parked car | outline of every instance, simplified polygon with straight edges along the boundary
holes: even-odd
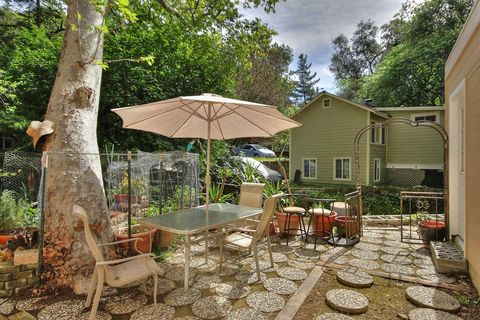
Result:
[[[261,145],[255,144],[244,144],[246,145],[242,145],[235,148],[235,154],[240,156],[253,157],[258,157],[256,156],[265,157],[276,157],[275,153],[271,150]]]
[[[234,156],[232,159],[244,165],[248,165],[252,167],[258,171],[260,175],[264,177],[266,179],[273,182],[280,181],[283,179],[283,175],[278,172],[274,170],[269,168],[256,159],[249,157]]]

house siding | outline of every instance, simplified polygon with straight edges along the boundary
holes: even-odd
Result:
[[[387,165],[390,169],[394,164],[396,168],[401,168],[401,165],[422,165],[421,169],[436,169],[443,168],[443,142],[440,134],[431,128],[421,127],[412,127],[405,124],[393,123],[388,125],[387,131],[388,141],[388,146],[386,154]],[[422,115],[431,112],[423,111],[391,111],[387,113],[393,117],[401,117],[411,119],[412,115]],[[439,117],[439,124],[444,125],[444,111],[430,111]]]
[[[465,191],[464,197],[465,205],[465,256],[468,262],[470,275],[476,288],[480,291],[480,256],[477,251],[480,246],[480,213],[480,201],[478,201],[480,186],[480,163],[479,159],[480,149],[480,54],[480,3],[477,2],[455,47],[446,65],[446,73],[445,86],[447,115],[449,110],[449,97],[464,80],[465,114]],[[447,118],[446,125],[448,129],[450,125]],[[455,217],[453,211],[450,217]],[[450,175],[456,174],[450,171]],[[451,156],[454,151],[450,150]]]
[[[325,97],[331,99],[331,108],[323,108],[323,99],[321,95],[307,108],[299,113],[294,119],[302,124],[302,127],[291,129],[291,144],[290,155],[291,177],[295,175],[295,170],[301,170],[303,175],[302,158],[317,158],[317,179],[302,179],[302,182],[333,184],[344,184],[351,185],[355,184],[355,172],[353,144],[356,133],[367,124],[367,111],[330,96]],[[351,174],[349,180],[333,180],[334,168],[334,158],[351,158]],[[366,180],[366,148],[367,134],[361,139],[360,158],[361,175],[364,184]]]

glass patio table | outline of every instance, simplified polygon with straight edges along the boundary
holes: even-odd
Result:
[[[208,211],[206,206],[185,209],[168,214],[144,218],[141,219],[140,222],[151,227],[171,232],[172,233],[185,236],[185,274],[184,287],[188,290],[189,271],[191,248],[191,236],[197,234],[229,224],[253,217],[263,212],[263,208],[257,208],[221,203],[214,203],[208,205]],[[208,247],[208,236],[205,243]]]

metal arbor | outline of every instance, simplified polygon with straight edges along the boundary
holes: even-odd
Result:
[[[428,127],[436,131],[441,136],[443,144],[444,176],[443,174],[444,204],[444,209],[445,215],[444,219],[446,224],[446,233],[448,238],[448,162],[448,134],[443,126],[435,122],[425,120],[417,121],[413,121],[409,119],[401,117],[392,117],[380,123],[369,124],[358,131],[354,139],[354,157],[356,181],[356,188],[360,196],[359,214],[361,218],[363,214],[362,186],[361,183],[360,158],[360,140],[365,133],[374,128],[385,128],[390,124],[396,124],[394,123],[409,125],[412,127]],[[403,238],[403,232],[402,234],[402,240]],[[403,225],[403,218],[402,223]]]

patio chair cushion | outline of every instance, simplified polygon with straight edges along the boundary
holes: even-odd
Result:
[[[250,247],[252,240],[252,235],[238,232],[235,232],[225,237],[224,241],[226,244],[230,244],[234,245],[238,247],[246,248]]]
[[[322,208],[312,208],[307,211],[311,214],[317,215],[330,216],[332,213],[332,211],[328,209]]]
[[[155,272],[160,276],[162,275],[162,271],[153,258],[150,257],[146,259],[136,259],[126,262],[112,266],[107,266],[106,268],[105,277],[106,283],[112,286],[117,287],[123,286],[131,283],[137,281],[144,279],[150,276]]]
[[[283,212],[291,214],[302,214],[306,212],[305,208],[300,207],[296,207],[295,206],[291,207],[287,207],[283,209]]]

